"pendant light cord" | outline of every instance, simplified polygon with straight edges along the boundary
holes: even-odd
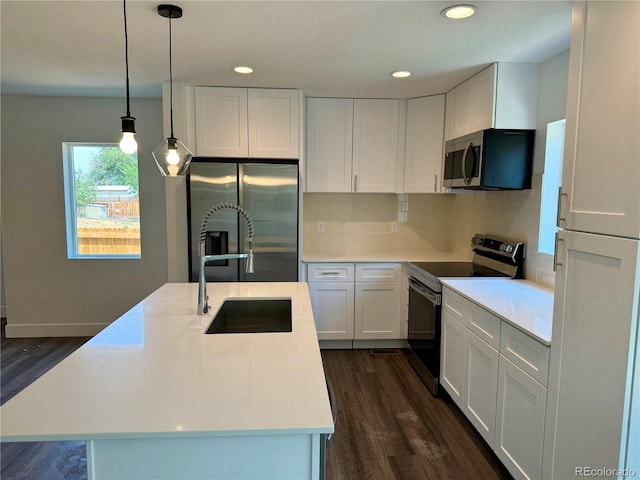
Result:
[[[127,21],[126,4],[126,0],[123,0],[124,20],[125,46],[125,56],[126,78],[126,117],[130,117],[130,105],[129,82],[129,75],[128,52],[128,38]]]
[[[169,59],[170,81],[170,122],[171,138],[175,137],[174,136],[173,121],[173,93],[172,82],[173,84],[172,77],[172,31],[171,27],[172,19],[172,14],[169,17]]]

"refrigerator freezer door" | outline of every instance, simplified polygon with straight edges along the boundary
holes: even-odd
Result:
[[[192,162],[190,167],[189,210],[190,246],[190,279],[193,283],[198,281],[199,266],[199,240],[200,226],[203,215],[214,205],[223,202],[238,204],[237,171],[237,163],[220,163]],[[210,219],[207,226],[208,237],[207,246],[211,251],[206,253],[224,253],[214,251],[219,247],[227,247],[229,253],[238,253],[238,215],[236,211],[228,209],[224,209],[216,212]],[[238,278],[238,260],[227,260],[229,261],[209,262],[205,269],[205,277],[207,281],[218,281],[235,282]],[[215,238],[226,237],[225,241],[217,242]]]
[[[246,274],[243,267],[239,273],[241,281],[268,281],[272,282],[287,281],[297,281],[298,277],[297,252],[298,246],[298,164],[245,163],[240,165],[240,204],[252,217],[255,227],[255,236],[253,245],[255,257],[254,263],[255,267],[253,274]],[[241,224],[240,229],[241,251],[248,251],[248,245],[242,245],[246,240],[246,225]]]

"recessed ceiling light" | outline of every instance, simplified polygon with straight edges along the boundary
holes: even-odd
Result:
[[[471,16],[475,13],[477,9],[475,6],[467,4],[461,4],[448,7],[441,11],[441,15],[447,18],[454,19],[461,19],[466,18]]]
[[[411,72],[407,71],[393,71],[395,72],[391,72],[390,75],[396,78],[405,78],[411,76]]]
[[[244,74],[249,74],[253,72],[253,70],[251,67],[245,66],[237,66],[232,69],[237,73]]]

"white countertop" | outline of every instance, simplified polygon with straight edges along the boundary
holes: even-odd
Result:
[[[553,290],[525,280],[517,280],[498,278],[466,278],[462,279],[440,278],[441,282],[470,300],[483,307],[545,345],[550,345],[553,320]]]
[[[310,301],[306,283],[212,283],[207,285],[211,308],[209,315],[196,316],[197,283],[181,283],[164,285],[0,408],[2,441],[10,441],[160,437],[333,432],[333,423]],[[203,334],[224,299],[229,297],[292,298],[292,333]]]

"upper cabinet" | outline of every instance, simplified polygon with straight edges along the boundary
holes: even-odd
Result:
[[[575,3],[569,66],[569,78],[562,186],[560,198],[558,225],[566,229],[636,238],[640,237],[640,170],[638,134],[640,130],[640,29],[638,21],[640,8],[637,2],[582,2]]]
[[[307,98],[306,130],[306,192],[352,192],[352,163],[353,99]]]
[[[491,128],[536,129],[538,90],[538,65],[521,63],[495,63],[446,94],[445,141],[481,130]]]
[[[195,133],[196,155],[201,156],[254,158],[299,158],[299,91],[286,89],[257,89],[214,87],[195,87]]]
[[[399,116],[400,100],[307,98],[307,125],[306,192],[381,192],[392,193],[396,191],[396,180]]]
[[[407,103],[407,113],[403,193],[442,193],[443,136],[445,112],[445,94],[409,99]]]

